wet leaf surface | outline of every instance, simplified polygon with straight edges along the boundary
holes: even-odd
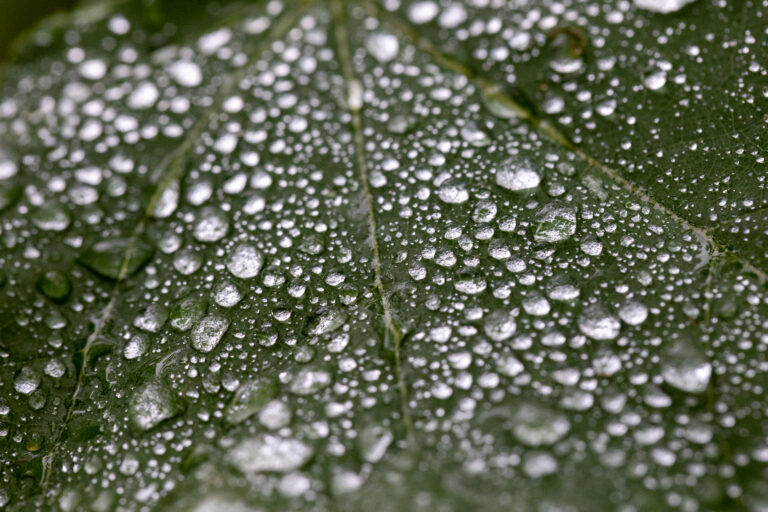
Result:
[[[547,510],[763,510],[768,504],[765,388],[768,309],[763,132],[766,120],[766,4],[676,0],[594,1],[273,0],[251,3],[108,2],[51,19],[24,40],[0,83],[0,448],[0,505],[8,510]]]

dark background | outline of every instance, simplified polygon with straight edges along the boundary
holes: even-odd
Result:
[[[18,35],[46,16],[56,11],[71,9],[79,0],[0,0],[0,61],[6,61],[11,45]]]

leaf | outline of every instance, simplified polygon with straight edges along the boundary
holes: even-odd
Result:
[[[0,86],[0,369],[3,473],[0,502],[7,510],[617,510],[761,510],[768,499],[765,390],[767,312],[764,167],[766,8],[752,2],[683,1],[585,2],[289,0],[250,3],[106,2],[49,20],[23,41]]]

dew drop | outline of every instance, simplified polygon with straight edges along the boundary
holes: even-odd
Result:
[[[566,417],[551,410],[534,404],[525,403],[521,405],[513,414],[513,422],[512,433],[517,440],[527,446],[533,447],[550,446],[562,439],[569,433],[571,425]]]
[[[512,157],[501,164],[497,170],[495,178],[496,184],[506,189],[516,192],[527,191],[538,187],[542,178],[529,160],[516,157]]]
[[[177,415],[183,411],[183,405],[173,392],[165,381],[159,378],[155,378],[145,383],[136,390],[130,402],[128,411],[131,422],[136,428],[145,431],[152,429],[160,423]]]
[[[229,320],[217,315],[209,315],[201,320],[192,332],[192,346],[197,350],[204,353],[210,352],[216,347],[229,327]]]
[[[595,340],[606,340],[615,339],[619,334],[621,326],[619,319],[614,316],[606,307],[600,304],[595,304],[585,307],[578,319],[578,324],[579,328],[583,334]]]
[[[449,179],[440,186],[438,190],[438,197],[444,202],[448,204],[460,204],[466,202],[469,198],[469,193],[465,184],[455,179]]]
[[[693,342],[687,339],[678,341],[664,351],[664,356],[661,360],[661,374],[667,384],[681,391],[697,394],[702,393],[707,389],[712,372],[711,364],[700,350],[696,348]]]
[[[536,212],[534,222],[534,238],[536,242],[543,243],[555,243],[560,242],[569,238],[575,233],[577,222],[575,209],[559,202],[552,202],[542,207]]]
[[[272,379],[259,379],[257,380],[249,380],[239,387],[224,412],[224,415],[227,422],[234,425],[241,423],[254,414],[258,412],[273,398],[278,394],[278,387],[276,381]]]
[[[231,463],[246,474],[265,472],[275,472],[284,473],[298,469],[310,460],[314,452],[311,446],[299,440],[271,434],[267,434],[243,440],[235,445],[229,454]]]
[[[262,268],[264,259],[262,253],[252,245],[247,243],[243,243],[236,246],[230,253],[227,263],[227,268],[232,275],[241,279],[249,279],[255,277]]]
[[[371,54],[380,62],[385,63],[391,61],[397,57],[399,50],[399,43],[397,38],[395,35],[387,33],[374,33],[367,38],[366,47]]]

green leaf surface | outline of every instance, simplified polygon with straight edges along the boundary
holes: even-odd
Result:
[[[768,101],[768,5],[752,2],[660,0],[609,1],[481,0],[285,0],[196,3],[157,1],[99,3],[47,21],[21,42],[0,83],[0,483],[0,506],[12,511],[501,510],[540,511],[763,510],[768,506],[767,376],[768,312],[764,134]]]

